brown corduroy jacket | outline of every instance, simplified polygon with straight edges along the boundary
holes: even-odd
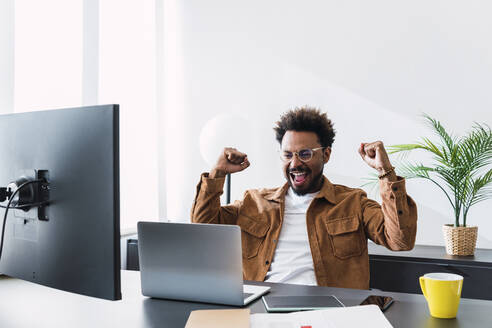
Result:
[[[392,250],[410,250],[414,246],[417,224],[417,210],[415,202],[406,194],[404,179],[400,178],[395,182],[380,182],[382,205],[368,198],[363,190],[330,183],[325,176],[322,188],[307,210],[306,221],[310,246],[318,285],[325,286],[365,289],[369,289],[369,260],[367,248],[367,238]],[[204,172],[197,187],[196,195],[191,214],[192,223],[214,223],[239,225],[241,229],[243,260],[243,277],[247,280],[263,281],[273,258],[283,220],[285,195],[288,188],[288,183],[281,188],[252,190],[246,191],[243,199],[227,206],[220,206],[220,196],[223,191],[224,178],[211,179]]]

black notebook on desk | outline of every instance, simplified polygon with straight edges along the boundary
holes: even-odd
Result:
[[[334,307],[344,307],[344,304],[337,299],[334,295],[326,295],[316,296],[266,296],[262,297],[263,302],[268,312],[288,312],[309,310],[313,310],[324,309]]]

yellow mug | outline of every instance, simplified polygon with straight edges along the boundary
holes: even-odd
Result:
[[[456,317],[460,301],[463,282],[463,277],[457,274],[445,273],[429,273],[419,278],[421,289],[427,301],[430,313],[432,317],[441,318],[454,318]]]

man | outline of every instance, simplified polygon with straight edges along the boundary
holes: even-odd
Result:
[[[280,146],[280,154],[287,183],[282,188],[270,189],[247,190],[242,200],[226,206],[220,206],[220,199],[226,174],[244,170],[250,165],[247,155],[233,148],[225,148],[211,172],[202,174],[192,210],[192,222],[234,224],[241,226],[244,279],[263,281],[369,289],[369,261],[367,247],[367,238],[392,250],[409,250],[413,248],[416,234],[417,211],[415,203],[405,192],[405,179],[396,176],[382,142],[362,143],[358,151],[363,160],[379,174],[382,205],[368,198],[364,190],[333,184],[323,175],[324,165],[329,161],[335,133],[331,121],[315,108],[304,107],[292,110],[283,115],[274,130]]]

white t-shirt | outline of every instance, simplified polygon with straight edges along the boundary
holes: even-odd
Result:
[[[285,209],[283,222],[278,242],[272,263],[266,276],[265,281],[309,285],[317,285],[311,251],[308,237],[306,221],[306,212],[311,202],[318,192],[300,196],[295,194],[290,187],[285,198]]]

